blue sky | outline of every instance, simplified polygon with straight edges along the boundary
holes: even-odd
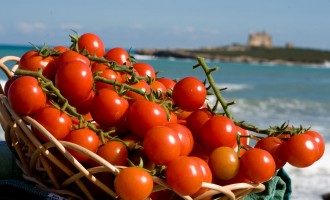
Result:
[[[69,34],[74,33],[70,30],[75,29],[79,33],[92,32],[97,34],[101,37],[108,48],[118,46],[130,48],[196,48],[210,46],[222,46],[234,43],[245,44],[249,33],[265,31],[271,34],[275,45],[282,46],[289,42],[298,47],[317,48],[330,50],[330,0],[274,0],[270,1],[260,0],[185,0],[142,0],[138,1],[128,0],[124,1],[104,0],[95,1],[89,0],[69,0],[63,1],[37,0],[29,1],[9,0],[1,3],[0,22],[0,44],[17,44],[30,45],[28,43],[54,45],[70,45]]]

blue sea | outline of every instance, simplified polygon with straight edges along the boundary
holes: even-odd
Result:
[[[228,101],[236,100],[236,104],[230,107],[230,110],[236,119],[245,121],[256,125],[261,128],[267,128],[274,125],[280,125],[285,122],[289,122],[292,126],[300,126],[309,127],[321,133],[326,141],[326,152],[322,159],[318,161],[308,168],[294,168],[286,164],[285,169],[289,174],[292,181],[292,194],[291,199],[321,199],[322,194],[330,192],[330,92],[330,69],[329,64],[314,66],[279,65],[270,63],[265,64],[229,63],[206,61],[209,67],[214,67],[218,66],[220,69],[212,74],[219,88],[227,88],[221,95]],[[178,79],[188,76],[195,76],[203,80],[206,78],[200,68],[192,69],[193,65],[197,64],[197,60],[191,59],[158,58],[150,56],[134,55],[138,61],[150,63],[159,73],[158,76],[163,76]],[[0,46],[0,57],[8,55],[20,56],[25,52],[34,47],[4,46]],[[1,86],[5,81],[5,75],[0,73]],[[3,133],[0,138],[3,139]]]

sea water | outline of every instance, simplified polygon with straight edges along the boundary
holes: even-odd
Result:
[[[251,123],[261,128],[267,128],[270,126],[280,125],[286,122],[296,127],[301,125],[304,127],[310,127],[322,134],[326,142],[326,151],[323,157],[311,166],[306,168],[297,168],[293,167],[288,164],[284,167],[288,173],[292,181],[292,194],[291,199],[322,199],[321,195],[330,192],[330,106],[330,69],[327,65],[321,66],[306,66],[266,64],[236,63],[222,63],[205,60],[209,67],[218,67],[219,69],[211,74],[219,88],[228,88],[222,92],[222,96],[228,101],[235,101],[236,103],[229,108],[231,112],[236,119]],[[167,77],[178,80],[186,76],[195,76],[204,81],[205,76],[201,68],[194,69],[191,67],[197,64],[197,60],[191,59],[157,58],[152,57],[135,55],[136,59],[142,62],[146,62],[152,65],[158,73],[159,77]],[[0,46],[0,57],[7,55],[21,56],[24,52],[34,47]],[[0,72],[1,85],[4,86],[5,75]],[[3,139],[3,134],[0,134],[0,139]],[[212,103],[212,97],[209,102]]]

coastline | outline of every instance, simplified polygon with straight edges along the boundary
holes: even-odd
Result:
[[[249,55],[246,51],[246,47],[241,47],[241,49],[233,51],[232,48],[227,47],[225,48],[218,48],[196,49],[136,49],[135,54],[146,56],[150,56],[167,58],[186,59],[194,59],[198,57],[202,57],[206,59],[211,61],[222,62],[238,62],[236,63],[263,64],[288,65],[309,66],[313,66],[330,68],[330,59],[317,60],[313,61],[306,60],[305,57],[292,59],[290,58],[288,59],[284,57],[282,59],[281,57],[267,58],[267,56],[253,56]],[[301,49],[296,49],[294,50],[300,53]],[[269,49],[265,49],[265,53],[269,51]],[[316,52],[319,50],[312,50]],[[330,51],[329,53],[329,59],[330,57]],[[285,53],[285,50],[282,51]],[[260,51],[260,49],[257,50]]]

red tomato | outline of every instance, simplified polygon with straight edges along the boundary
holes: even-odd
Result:
[[[210,152],[209,154],[208,150],[206,150],[204,146],[199,143],[197,142],[199,141],[195,142],[192,152],[191,151],[190,156],[193,156],[198,157],[206,161],[208,161]]]
[[[161,106],[156,103],[147,101],[148,100],[138,100],[133,103],[130,107],[127,114],[127,121],[129,128],[133,134],[134,134],[139,137],[143,138],[149,129],[155,126],[164,125],[168,122],[167,119],[167,115],[165,111],[162,106]]]
[[[122,79],[121,75],[108,67],[103,63],[96,63],[92,65],[92,71],[93,73],[98,72],[98,76],[102,77],[108,80],[113,80],[117,82],[118,83],[122,83],[124,82]],[[114,89],[114,86],[111,84],[106,83],[98,81],[95,82],[95,87],[98,91],[98,89],[107,88]]]
[[[201,187],[203,180],[204,175],[200,165],[195,159],[187,156],[181,156],[176,159],[168,163],[165,173],[166,180],[171,189],[172,189],[179,194],[184,195],[192,195],[198,191]]]
[[[257,142],[254,147],[257,148],[263,149],[269,152],[273,157],[276,164],[276,169],[280,169],[281,168],[286,164],[287,160],[287,154],[285,151],[284,146],[285,141],[279,138],[273,136],[269,136],[262,139]]]
[[[233,121],[228,118],[224,116],[220,116],[216,115],[211,118],[206,122],[205,123],[202,129],[202,143],[205,147],[207,149],[211,152],[212,151],[218,147],[224,146],[231,147],[235,144],[237,131],[236,130],[236,126],[233,122]]]
[[[85,56],[77,52],[72,50],[68,50],[60,54],[60,56],[56,59],[56,63],[58,66],[59,67],[73,61],[79,61],[86,64],[88,66],[90,66],[90,60]]]
[[[122,65],[131,66],[130,58],[128,53],[125,49],[118,47],[114,48],[113,48],[106,52],[105,56],[107,60],[113,61],[117,63],[118,65]]]
[[[163,83],[167,90],[173,90],[173,88],[176,83],[175,81],[166,77],[163,77],[159,78],[156,80],[162,83]]]
[[[124,98],[119,95],[113,90],[112,89],[104,88],[105,89],[98,90],[91,103],[90,110],[91,115],[95,122],[102,126],[107,127],[115,126],[116,125],[123,121],[126,116],[127,111],[129,107],[128,101]]]
[[[45,107],[47,99],[46,95],[43,90],[39,84],[37,79],[31,76],[21,76],[14,80],[11,84],[8,90],[8,99],[9,103],[15,112],[20,115],[29,115],[31,116],[44,107]]]
[[[163,84],[164,83],[162,83],[158,81],[154,80],[150,85],[150,87],[152,90],[152,91],[161,93],[161,95],[162,93],[164,97],[166,94],[167,89],[166,88]]]
[[[256,183],[261,183],[265,182],[269,180],[274,176],[276,167],[275,161],[269,152],[265,150],[256,148],[251,148],[253,149],[250,149],[244,153],[240,160],[240,168],[242,168],[242,172],[244,176],[245,177],[250,180]]]
[[[65,52],[71,49],[68,48],[68,47],[61,45],[57,46],[54,46],[53,49],[54,49],[61,53]]]
[[[318,132],[310,130],[309,130],[304,133],[305,134],[307,134],[313,137],[318,147],[318,151],[317,160],[319,160],[323,155],[325,151],[325,143],[323,138]]]
[[[200,166],[202,170],[203,174],[203,182],[212,183],[212,173],[210,168],[207,162],[204,160],[198,157],[191,156]],[[197,192],[192,195],[192,197],[196,197],[202,194],[208,190],[207,188],[200,188]]]
[[[173,89],[172,96],[174,103],[180,107],[181,109],[189,111],[193,111],[198,109],[203,106],[204,103],[206,98],[206,89],[203,83],[198,78],[194,77],[185,77],[176,83]]]
[[[77,61],[75,62],[70,62],[66,64],[59,67],[56,74],[55,79],[55,86],[60,90],[62,95],[70,102],[79,101],[88,97],[93,87],[93,75],[89,66],[82,62]]]
[[[64,112],[53,107],[46,107],[42,109],[41,109],[35,114],[34,119],[53,135],[57,140],[61,140],[65,138],[69,133],[72,129],[72,121],[70,117]],[[42,140],[46,142],[49,141],[37,128],[33,127],[32,128],[33,132]]]
[[[7,97],[8,95],[8,91],[10,87],[10,86],[14,81],[15,80],[19,77],[17,76],[13,76],[9,78],[6,82],[4,86],[4,90],[3,88],[4,92],[4,93]]]
[[[45,57],[41,56],[37,50],[30,50],[25,53],[24,53],[20,59],[19,64],[19,69],[26,70],[35,71],[39,71],[39,69],[43,70],[49,65],[55,65],[55,63],[53,57],[49,56]]]
[[[77,112],[84,115],[89,113],[90,111],[90,107],[93,99],[95,95],[95,92],[92,90],[91,90],[87,97],[83,99],[81,99],[77,101],[70,101],[70,104],[77,109]]]
[[[180,156],[181,152],[181,142],[177,132],[171,128],[166,126],[156,126],[149,129],[149,131],[144,135],[143,145],[145,153],[150,160],[156,164],[164,165],[176,158]]]
[[[78,38],[78,47],[79,51],[83,50],[84,49],[88,51],[89,55],[99,57],[103,57],[105,53],[105,48],[103,42],[96,34],[90,33],[85,33]]]
[[[178,135],[181,142],[181,156],[186,156],[190,154],[193,148],[194,144],[194,139],[192,134],[190,130],[185,126],[181,124],[175,123],[168,123],[165,125],[176,131]]]
[[[88,128],[84,128],[80,129],[77,129],[70,132],[65,139],[66,141],[74,143],[83,147],[95,153],[100,144],[100,140],[96,133]],[[83,162],[90,160],[90,158],[82,153],[75,150],[71,149],[68,148],[68,150],[78,161]]]
[[[292,165],[293,166],[303,168],[303,167],[307,167],[311,165],[317,160],[318,156],[318,147],[313,137],[307,134],[298,134],[300,135],[295,135],[290,138],[286,143],[286,151],[288,155],[287,159],[288,163]]]
[[[142,80],[140,80],[140,81],[134,84],[128,84],[131,86],[138,89],[142,90],[146,94],[150,94],[151,91],[150,86],[146,81]],[[146,99],[145,96],[144,96],[133,91],[129,90],[126,94],[126,96],[133,99],[134,100],[130,100],[128,101],[133,102],[135,100],[144,100]]]
[[[91,69],[92,73],[102,72],[103,71],[107,69],[110,69],[108,65],[104,63],[93,62],[91,66]]]
[[[212,173],[216,179],[223,180],[229,180],[236,176],[238,172],[239,168],[239,159],[237,153],[232,148],[223,146],[224,147],[219,147],[213,150],[209,157],[208,163],[212,172]]]
[[[111,141],[103,145],[97,150],[97,154],[101,157],[103,158],[113,165],[124,166],[126,166],[128,162],[127,163],[128,155],[128,151],[126,147],[122,142],[118,141]]]
[[[117,175],[114,181],[114,187],[116,192],[120,198],[120,199],[127,200],[133,200],[131,199],[140,200],[145,200],[151,194],[153,187],[153,180],[151,175],[143,169],[141,168],[132,167],[128,167],[121,170]]]
[[[133,68],[138,72],[139,76],[146,77],[150,77],[151,79],[155,79],[156,77],[155,71],[153,67],[150,64],[142,62],[138,62],[133,64]]]
[[[190,114],[186,121],[186,124],[188,128],[189,128],[196,139],[196,141],[201,141],[202,130],[203,126],[213,115],[212,113],[207,110],[208,109],[203,108],[195,111]]]

